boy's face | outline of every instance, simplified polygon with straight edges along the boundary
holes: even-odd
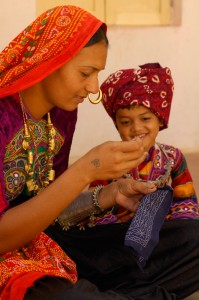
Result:
[[[142,139],[145,151],[149,151],[150,148],[155,144],[155,140],[161,126],[163,126],[162,122],[147,108],[141,105],[141,106],[132,107],[130,108],[118,109],[116,113],[116,119],[115,124],[123,141],[127,141],[132,139],[138,136]]]

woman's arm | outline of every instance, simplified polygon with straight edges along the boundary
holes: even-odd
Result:
[[[90,182],[99,179],[120,177],[134,166],[140,164],[145,158],[141,141],[138,138],[136,141],[122,142],[107,142],[94,148],[75,163],[49,186],[39,194],[24,203],[17,206],[6,211],[0,220],[0,252],[1,254],[17,248],[23,245],[49,226],[56,218],[81,192]],[[105,198],[104,197],[101,204],[105,207],[107,206]]]
[[[119,205],[133,212],[136,212],[141,199],[144,195],[155,191],[157,187],[153,184],[145,182],[136,181],[132,179],[120,179],[109,184],[105,186],[100,185],[100,189],[97,188],[99,192],[95,194],[95,190],[93,191],[85,191],[80,194],[62,213],[56,220],[61,226],[64,230],[68,230],[72,226],[76,225],[85,219],[89,217],[93,217],[94,215],[101,214],[116,205]]]

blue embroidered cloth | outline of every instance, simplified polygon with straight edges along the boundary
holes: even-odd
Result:
[[[166,215],[168,214],[173,197],[173,190],[170,186],[166,186],[162,188],[158,188],[154,193],[148,194],[143,197],[136,213],[126,233],[125,238],[125,245],[132,247],[135,251],[137,255],[138,261],[137,261],[139,265],[142,269],[145,265],[147,260],[152,252],[154,248],[159,242],[159,232],[164,221]]]

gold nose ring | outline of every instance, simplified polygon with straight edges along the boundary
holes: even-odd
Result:
[[[102,92],[100,88],[99,90],[98,94],[99,93],[97,98],[96,99],[92,99],[89,92],[88,97],[88,98],[91,103],[93,104],[97,104],[101,101],[102,97]]]

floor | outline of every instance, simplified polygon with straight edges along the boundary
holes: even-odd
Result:
[[[199,300],[199,292],[197,292],[192,295],[186,298],[183,299],[186,300]]]

